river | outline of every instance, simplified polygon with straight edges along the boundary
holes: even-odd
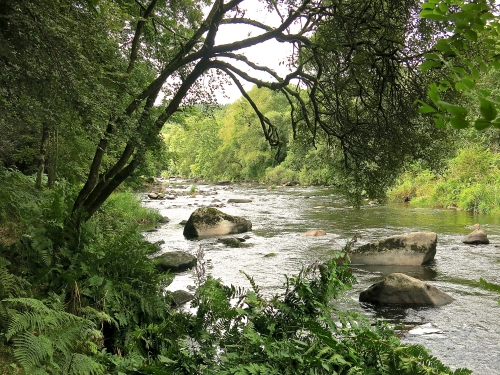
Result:
[[[454,369],[464,367],[471,369],[478,375],[500,374],[500,294],[480,288],[476,282],[481,278],[500,285],[500,217],[491,215],[473,215],[455,210],[419,208],[406,203],[381,205],[365,205],[358,209],[349,207],[341,195],[328,188],[306,187],[279,187],[270,191],[263,186],[247,184],[226,186],[196,185],[197,196],[181,195],[172,200],[142,200],[145,206],[155,208],[171,220],[156,231],[146,233],[147,239],[154,242],[163,240],[162,251],[180,250],[195,254],[200,247],[204,248],[209,274],[227,283],[245,287],[250,286],[240,269],[251,275],[264,292],[273,294],[280,289],[285,279],[284,275],[296,274],[302,266],[318,260],[327,260],[356,234],[360,245],[388,236],[416,231],[432,231],[438,233],[438,244],[434,263],[427,267],[355,267],[353,270],[358,282],[348,293],[342,308],[357,310],[373,317],[385,318],[392,322],[402,322],[409,328],[428,328],[423,330],[413,329],[403,335],[402,342],[422,344],[444,363]],[[456,299],[452,304],[437,308],[394,308],[376,309],[369,305],[361,305],[358,301],[359,292],[391,272],[402,272],[429,282]],[[181,220],[187,220],[196,207],[223,203],[222,212],[251,219],[253,229],[243,248],[230,248],[216,242],[217,239],[185,240]],[[479,223],[490,239],[490,245],[471,246],[461,243],[462,238],[472,231],[474,223]],[[194,274],[189,271],[177,275],[169,290],[186,289],[194,284]],[[167,191],[187,193],[192,186],[188,183],[177,186],[175,182],[165,185]],[[321,237],[306,237],[299,234],[312,229],[324,229],[327,234]],[[226,204],[229,198],[251,198],[251,203]],[[416,334],[420,331],[435,333]]]

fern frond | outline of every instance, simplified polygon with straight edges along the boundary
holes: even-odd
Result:
[[[97,375],[105,373],[105,367],[101,364],[98,363],[88,356],[77,353],[73,353],[71,356],[68,356],[67,360],[63,363],[62,368],[64,369],[63,373],[69,375]]]
[[[52,362],[54,351],[51,344],[52,344],[50,339],[42,335],[36,336],[34,333],[25,331],[19,335],[14,342],[14,356],[19,363],[24,368],[27,373],[31,373],[35,370],[41,370],[46,362]]]

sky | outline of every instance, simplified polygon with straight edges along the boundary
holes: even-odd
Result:
[[[279,64],[285,61],[287,57],[291,52],[291,45],[288,43],[281,43],[273,40],[254,46],[236,52],[243,54],[249,59],[254,62],[272,69],[282,76],[286,75],[289,71],[285,64]],[[234,24],[229,25],[221,25],[217,34],[216,41],[216,45],[229,43],[246,38],[251,34],[250,36],[255,36],[264,32],[259,29],[248,25]],[[271,26],[275,26],[279,24],[279,19],[277,15],[271,14],[264,10],[258,10],[263,5],[256,1],[248,1],[243,3],[243,7],[240,8],[246,8],[245,18],[250,18]],[[231,103],[238,99],[241,95],[239,90],[234,84],[226,88],[226,93],[229,98],[225,98],[220,94],[216,95],[220,104]],[[246,91],[252,89],[252,84],[241,81]],[[237,65],[238,68],[248,72],[251,70],[244,64]],[[265,78],[270,76],[263,73],[256,78]]]

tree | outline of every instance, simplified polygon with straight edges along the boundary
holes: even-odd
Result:
[[[74,203],[71,225],[77,229],[82,219],[87,220],[95,213],[111,193],[128,177],[132,174],[141,161],[141,156],[158,135],[162,127],[182,105],[208,98],[199,95],[205,94],[200,88],[202,77],[224,73],[236,84],[258,115],[266,138],[272,144],[277,144],[276,130],[262,114],[244,91],[239,80],[243,79],[275,90],[287,86],[292,79],[304,76],[302,69],[304,64],[300,64],[283,79],[268,68],[260,66],[238,53],[241,49],[273,39],[294,44],[298,48],[312,45],[304,34],[313,28],[318,4],[311,0],[296,1],[285,4],[270,2],[260,3],[281,16],[281,22],[276,28],[245,17],[242,0],[233,0],[226,3],[220,0],[214,1],[207,15],[202,19],[201,4],[197,2],[173,3],[169,5],[153,0],[145,4],[138,2],[128,5],[128,27],[120,45],[129,57],[125,74],[133,76],[138,62],[149,63],[156,76],[141,89],[128,96],[128,103],[117,110],[110,119],[96,149],[85,184]],[[231,26],[245,23],[263,32],[226,45],[216,45],[216,38],[220,26]],[[102,161],[116,139],[116,134],[127,131],[127,138],[118,140],[124,146],[118,154],[116,161],[108,166]],[[275,82],[265,82],[236,67],[234,61],[243,63],[254,72],[267,72]],[[106,16],[107,8],[112,2],[103,1],[98,3],[97,8],[101,13],[101,17]],[[291,25],[299,21],[303,23],[298,32],[292,33],[288,31]],[[155,107],[162,90],[164,95],[162,107]],[[221,80],[212,80],[216,86]]]
[[[494,1],[481,0],[477,1],[455,1],[444,0],[440,1],[427,1],[422,6],[421,17],[445,26],[448,32],[446,36],[438,40],[431,51],[425,55],[425,61],[420,66],[421,71],[428,71],[432,69],[443,70],[447,75],[444,79],[438,80],[431,84],[427,95],[432,105],[420,101],[420,113],[432,114],[436,127],[445,128],[448,124],[457,129],[464,129],[473,124],[476,129],[482,130],[492,126],[500,129],[500,121],[497,116],[499,104],[497,93],[497,88],[478,84],[484,76],[500,69],[500,56],[498,52],[500,45],[500,19],[498,15],[498,8]],[[448,101],[445,96],[451,92],[455,92],[468,99],[468,104]]]
[[[419,159],[434,160],[439,159],[439,150],[445,150],[442,140],[447,136],[418,113],[414,101],[425,96],[428,85],[435,75],[418,71],[418,65],[424,53],[432,46],[435,35],[440,33],[439,26],[419,18],[420,1],[352,0],[338,3],[330,9],[326,10],[313,39],[318,47],[314,56],[307,56],[311,61],[308,65],[311,71],[318,73],[319,79],[308,89],[315,92],[310,110],[315,121],[308,124],[313,135],[322,130],[329,138],[327,143],[332,152],[331,164],[336,175],[335,181],[357,200],[364,193],[371,198],[383,198],[388,188],[408,162]]]

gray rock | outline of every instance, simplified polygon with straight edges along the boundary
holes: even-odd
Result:
[[[148,193],[148,197],[151,199],[158,199],[159,195],[160,194],[154,193]]]
[[[420,265],[427,264],[433,260],[436,252],[437,240],[437,234],[433,232],[414,232],[406,234],[388,237],[375,242],[364,245],[350,251],[348,255],[352,264],[387,265]]]
[[[172,301],[172,306],[177,307],[179,307],[186,303],[190,301],[194,298],[194,296],[188,292],[183,290],[177,290],[171,293]]]
[[[476,229],[471,233],[464,238],[462,242],[466,244],[489,244],[489,241],[486,234],[483,230],[479,229]]]
[[[379,282],[371,286],[360,294],[359,299],[360,302],[367,302],[379,304],[423,305],[440,306],[453,302],[452,297],[433,286],[424,282],[401,273],[394,273],[389,275]]]
[[[226,202],[231,203],[250,203],[253,201],[250,199],[241,199],[235,198],[231,198]]]
[[[183,235],[188,238],[201,237],[210,237],[247,232],[252,229],[252,223],[248,220],[241,217],[233,216],[222,212],[216,208],[208,207],[202,207],[195,210],[191,215],[184,228]]]
[[[230,185],[231,183],[231,181],[227,180],[221,180],[223,181],[219,181],[215,184],[218,185],[224,186],[226,185]]]
[[[174,251],[165,253],[155,258],[157,262],[156,267],[159,271],[164,272],[168,271],[176,273],[177,272],[182,272],[189,269],[194,267],[197,262],[197,258],[191,254],[181,251]]]

